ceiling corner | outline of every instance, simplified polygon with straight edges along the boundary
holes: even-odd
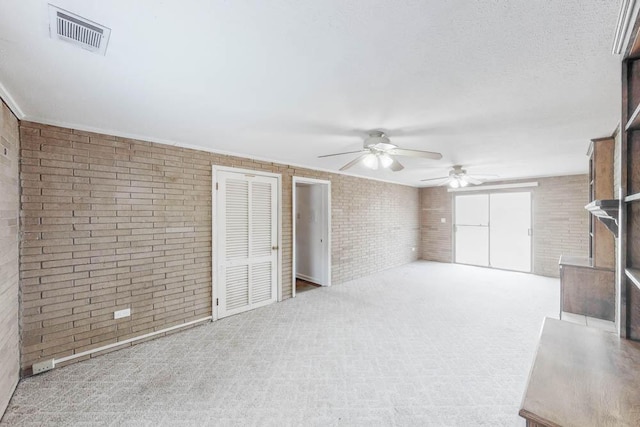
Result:
[[[10,109],[14,114],[18,120],[24,120],[26,116],[22,109],[19,106],[3,84],[4,83],[0,82],[0,97]]]

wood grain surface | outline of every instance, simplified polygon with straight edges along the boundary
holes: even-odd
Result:
[[[542,426],[586,427],[591,426],[640,426],[640,343],[619,338],[615,334],[555,319],[545,318],[538,346],[519,414],[526,419]]]

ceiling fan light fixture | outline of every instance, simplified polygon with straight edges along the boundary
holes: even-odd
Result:
[[[365,146],[371,148],[375,148],[379,150],[386,150],[398,147],[394,144],[392,144],[389,138],[381,131],[371,131],[368,138],[365,141]]]
[[[460,184],[457,179],[454,179],[450,181],[449,186],[452,188],[459,188],[460,186]]]
[[[460,187],[466,187],[468,184],[468,182],[463,178],[458,178],[459,183]]]
[[[393,160],[388,154],[384,153],[380,155],[379,156],[380,166],[381,164],[382,168],[386,168],[390,167],[393,162]]]
[[[368,168],[373,170],[377,170],[378,168],[378,162],[379,164],[378,158],[375,154],[371,153],[369,153],[364,157],[362,161],[364,165]]]

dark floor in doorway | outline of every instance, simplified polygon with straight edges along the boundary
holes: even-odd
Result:
[[[296,293],[300,293],[309,291],[315,289],[319,288],[322,286],[300,279],[296,279]]]

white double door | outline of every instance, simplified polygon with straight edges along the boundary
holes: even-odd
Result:
[[[218,318],[236,314],[275,302],[277,298],[278,260],[278,212],[277,205],[279,180],[275,177],[225,171],[217,171],[216,220],[216,264],[217,278],[216,295],[218,307]]]
[[[503,193],[460,195],[455,195],[455,219],[454,223],[455,243],[455,263],[485,266],[527,272],[531,272],[531,192],[511,192]]]

